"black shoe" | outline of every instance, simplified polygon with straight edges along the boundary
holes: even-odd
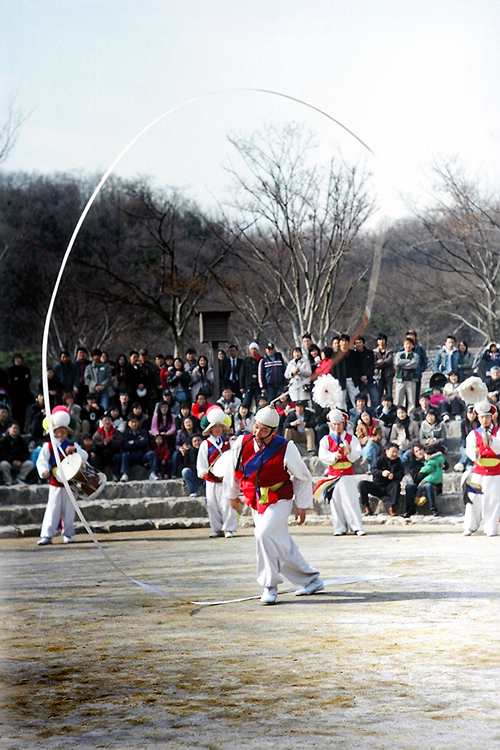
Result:
[[[437,510],[438,509],[435,509],[431,510],[432,515],[435,516],[439,516],[439,514]]]
[[[406,519],[410,519],[413,514],[410,512],[405,512],[402,517]]]

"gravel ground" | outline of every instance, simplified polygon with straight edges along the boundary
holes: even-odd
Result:
[[[164,588],[170,596],[164,598],[133,584],[109,564],[86,536],[77,536],[77,544],[37,548],[34,539],[0,540],[2,661],[1,728],[0,747],[10,749],[107,748],[145,750],[188,748],[344,748],[354,749],[443,750],[500,746],[500,679],[499,594],[500,538],[462,537],[457,525],[367,525],[367,537],[333,537],[330,526],[306,526],[292,531],[306,559],[328,579],[384,574],[389,578],[330,585],[324,593],[307,599],[281,594],[275,607],[263,607],[256,600],[211,607],[198,607],[188,602],[260,595],[255,583],[253,530],[244,527],[235,539],[208,539],[206,529],[107,535],[101,539],[111,558],[130,576]]]

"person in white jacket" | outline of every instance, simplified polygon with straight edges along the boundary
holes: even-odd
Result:
[[[272,605],[276,603],[279,583],[286,577],[297,587],[296,595],[310,595],[325,589],[318,571],[306,562],[289,532],[288,519],[295,498],[296,515],[299,525],[305,521],[306,509],[312,507],[312,477],[296,446],[277,434],[279,415],[273,407],[267,406],[257,411],[252,435],[239,436],[231,445],[232,464],[228,468],[228,483],[231,488],[231,504],[235,509],[241,506],[238,496],[241,490],[247,503],[252,509],[255,531],[257,562],[257,581],[264,589],[260,600],[263,605]]]
[[[310,377],[312,372],[310,362],[308,357],[303,355],[302,351],[299,346],[293,350],[293,359],[290,360],[285,371],[285,379],[288,380],[288,389],[290,397],[292,401],[308,401],[310,397],[309,387],[311,383]]]
[[[484,533],[488,536],[494,536],[498,535],[500,512],[500,429],[492,424],[492,420],[497,408],[486,400],[476,404],[474,408],[480,424],[479,428],[473,430],[467,435],[465,448],[467,456],[474,463],[472,472],[464,475],[468,498],[465,507],[463,536],[469,536],[478,529],[482,521]]]

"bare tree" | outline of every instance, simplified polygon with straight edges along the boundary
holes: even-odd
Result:
[[[500,321],[500,200],[496,197],[482,192],[480,186],[468,180],[460,166],[453,162],[447,162],[433,167],[436,180],[436,194],[439,201],[437,206],[426,212],[418,212],[418,217],[427,235],[418,239],[415,246],[425,264],[427,278],[430,270],[434,275],[434,284],[427,285],[428,297],[435,312],[445,314],[456,322],[458,328],[466,327],[479,334],[485,341],[497,337]]]
[[[16,104],[16,97],[12,96],[8,102],[2,124],[0,124],[0,164],[4,162],[8,157],[15,145],[19,136],[21,126],[25,121],[28,118]]]
[[[281,129],[270,126],[264,134],[258,132],[249,138],[229,137],[243,161],[246,171],[228,170],[233,178],[232,196],[224,223],[226,232],[222,238],[239,261],[241,284],[236,287],[231,267],[225,267],[234,280],[227,293],[233,302],[237,299],[250,320],[256,322],[262,313],[271,318],[276,326],[287,327],[297,342],[304,330],[312,330],[320,343],[339,319],[352,292],[367,272],[367,262],[359,263],[355,255],[361,240],[360,229],[373,211],[374,204],[367,191],[367,174],[359,167],[349,167],[343,161],[332,160],[326,172],[308,162],[314,146],[313,138],[295,123]],[[254,296],[247,294],[249,278],[256,283],[261,304],[256,309]]]

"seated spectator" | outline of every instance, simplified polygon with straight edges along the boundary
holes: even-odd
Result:
[[[392,395],[386,393],[381,396],[381,403],[377,408],[375,412],[375,417],[381,425],[383,434],[384,442],[388,442],[391,429],[396,420],[397,410],[393,402]]]
[[[160,434],[164,435],[170,453],[172,453],[174,449],[176,432],[176,427],[175,418],[171,411],[167,402],[161,402],[158,406],[153,416],[150,430],[152,437]]]
[[[120,417],[127,422],[132,409],[132,403],[129,395],[127,391],[119,393],[119,399],[118,408]]]
[[[159,433],[154,436],[153,450],[156,454],[158,479],[166,479],[170,478],[171,457],[171,453],[164,434]]]
[[[234,395],[230,386],[225,386],[222,391],[222,395],[220,399],[218,399],[217,404],[221,406],[225,413],[231,417],[232,426],[234,427],[234,418],[242,402],[238,397]]]
[[[190,392],[190,375],[184,368],[183,361],[179,358],[175,358],[171,370],[169,367],[169,372],[166,379],[166,386],[172,393],[176,402],[180,404],[181,402],[189,401],[191,397]]]
[[[20,427],[18,423],[13,421],[5,434],[0,437],[0,470],[4,484],[8,486],[13,485],[13,476],[17,475],[15,481],[19,484],[26,484],[25,480],[34,468],[27,445],[20,433]]]
[[[234,431],[235,435],[252,434],[255,417],[248,407],[242,403],[235,418],[234,425]]]
[[[172,413],[176,418],[180,413],[181,404],[176,402],[170,389],[164,389],[161,393],[161,398],[159,402],[155,406],[155,410],[162,402],[166,402],[169,406]]]
[[[141,402],[137,401],[132,404],[131,414],[135,415],[138,419],[140,428],[148,430],[150,424],[149,415],[145,411]]]
[[[369,414],[373,416],[373,412],[367,405],[367,396],[363,393],[358,393],[355,398],[355,404],[349,411],[349,420],[354,426],[358,423],[360,416],[363,411],[368,411]]]
[[[178,432],[182,427],[183,422],[184,418],[188,416],[192,418],[197,428],[199,428],[200,423],[198,419],[195,418],[191,411],[191,406],[188,402],[184,402],[180,404],[179,413],[175,418],[176,432]]]
[[[263,408],[267,406],[267,398],[265,395],[261,394],[257,399],[256,408],[255,413],[257,414],[258,411]]]
[[[293,408],[294,404],[290,398],[289,394],[286,392],[281,394],[278,401],[274,403],[276,410],[279,415],[280,419],[278,430],[278,434],[283,435],[284,431],[284,427],[283,427],[285,419],[291,408]]]
[[[195,401],[198,393],[203,393],[207,399],[212,397],[213,393],[214,375],[213,369],[204,355],[201,355],[198,359],[196,367],[192,370],[190,384],[192,402]]]
[[[295,409],[291,410],[284,421],[285,439],[293,442],[296,444],[306,444],[309,455],[315,455],[316,451],[315,434],[314,430],[315,422],[313,413],[308,409],[306,409],[306,402],[299,401],[295,403]]]
[[[472,461],[468,457],[465,449],[467,436],[472,430],[477,429],[480,425],[473,405],[468,405],[464,416],[461,423],[461,439],[459,461],[454,466],[454,471],[462,472],[467,468],[472,465]]]
[[[149,470],[149,480],[157,480],[157,473],[156,475],[157,464],[156,453],[149,449],[149,436],[147,431],[140,427],[138,418],[133,413],[129,418],[127,427],[123,435],[123,451],[121,461],[121,481],[129,481],[129,475],[130,467],[135,464],[144,465],[148,466]]]
[[[371,471],[372,477],[372,481],[364,480],[359,483],[359,489],[361,502],[365,515],[372,515],[373,511],[370,505],[369,494],[379,498],[386,496],[390,498],[389,515],[397,515],[396,506],[399,498],[401,482],[405,472],[404,467],[398,455],[399,451],[398,445],[394,443],[389,443],[384,452],[377,460],[376,466]]]
[[[42,424],[46,414],[43,392],[38,391],[35,398],[35,403],[31,405],[29,410],[30,432],[30,439],[40,445],[44,436],[44,430]],[[3,431],[2,422],[2,409],[0,406],[0,435]]]
[[[430,409],[437,411],[438,414],[441,408],[441,404],[446,401],[446,397],[444,396],[440,387],[435,385],[432,389],[429,397]]]
[[[194,417],[200,422],[202,418],[213,404],[207,400],[206,396],[202,393],[199,393],[195,401],[192,405],[191,410]]]
[[[0,437],[7,433],[13,421],[10,415],[9,409],[5,406],[0,406]],[[42,396],[43,399],[43,393]],[[42,432],[43,435],[43,429]]]
[[[127,426],[127,423],[120,415],[118,406],[113,405],[110,410],[110,415],[112,419],[113,425],[117,430],[123,434]]]
[[[180,472],[183,480],[187,486],[191,498],[198,496],[198,490],[204,481],[198,478],[196,467],[198,458],[198,454],[202,441],[201,435],[195,435],[192,439],[192,443],[190,447],[186,448],[181,448],[178,466]]]
[[[488,399],[493,403],[497,404],[499,400],[500,388],[500,367],[496,365],[493,365],[490,370],[490,375],[486,378],[485,382],[488,392]]]
[[[75,438],[77,442],[81,434],[81,408],[75,401],[75,396],[73,391],[67,391],[62,393],[62,405],[67,408],[73,421],[71,427],[74,432]]]
[[[419,436],[419,441],[426,451],[437,452],[443,452],[446,450],[447,438],[446,430],[444,424],[439,419],[438,413],[431,409],[427,412],[425,420],[421,424]]]
[[[408,463],[409,454],[412,447],[419,442],[419,429],[417,424],[408,414],[404,407],[398,405],[397,410],[397,416],[396,421],[391,429],[390,438],[390,442],[396,444],[399,449],[399,456],[404,466]]]
[[[89,463],[99,471],[104,472],[107,466],[111,466],[112,470],[113,481],[118,481],[120,475],[123,434],[118,429],[114,427],[112,417],[110,413],[105,413],[102,418],[101,425],[93,435],[93,448],[94,456],[89,459]]]
[[[457,367],[460,382],[462,382],[469,377],[473,375],[474,369],[474,355],[468,351],[468,344],[464,341],[460,341],[458,347],[459,355],[459,359]]]
[[[419,407],[416,408],[413,415],[413,419],[420,424],[424,421],[426,415],[430,408],[430,393],[421,393],[419,400]]]
[[[311,365],[308,354],[303,354],[302,349],[298,347],[293,350],[293,359],[289,361],[285,371],[285,379],[288,380],[288,390],[290,397],[293,402],[302,401],[308,401],[310,398],[310,377],[312,372]]]
[[[104,411],[98,403],[96,394],[92,393],[87,393],[85,406],[83,406],[80,413],[82,426],[82,432],[86,433],[90,432],[91,436],[97,429],[100,421],[104,413]]]
[[[444,457],[439,451],[435,453],[430,449],[425,449],[425,462],[418,472],[413,478],[413,482],[406,484],[406,509],[404,517],[408,518],[415,513],[415,497],[426,496],[429,502],[431,513],[435,516],[439,515],[436,505],[436,495],[442,494]]]
[[[95,461],[96,454],[95,451],[95,445],[93,439],[93,435],[89,432],[83,434],[82,439],[82,446],[87,453],[88,461],[92,466],[92,462]]]
[[[164,363],[160,369],[160,384],[162,391],[168,388],[167,380],[169,375],[173,373],[174,371],[173,365],[174,359],[172,355],[166,354]]]
[[[440,402],[439,412],[443,421],[446,422],[453,418],[458,421],[460,421],[464,412],[465,406],[458,394],[459,380],[459,373],[453,370],[448,377],[448,381],[443,388],[443,395],[446,399]],[[499,377],[500,375],[500,367],[499,369]],[[499,386],[500,388],[500,379]]]
[[[172,458],[172,478],[177,478],[179,473],[178,470],[178,462],[180,458],[180,451],[183,446],[186,450],[192,445],[192,438],[196,435],[202,435],[198,425],[195,425],[195,421],[191,415],[187,415],[183,420],[181,428],[176,434],[175,443],[175,449]]]
[[[369,471],[375,467],[377,460],[380,455],[383,438],[382,427],[371,415],[367,410],[363,410],[360,415],[356,428],[356,435],[362,448],[362,459]]]

